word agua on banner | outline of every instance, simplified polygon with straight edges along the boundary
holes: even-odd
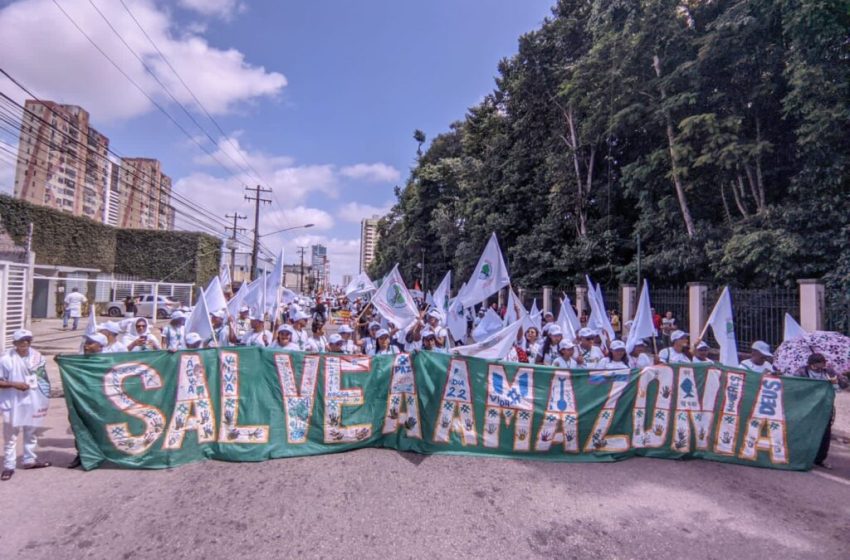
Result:
[[[810,469],[835,396],[828,384],[804,379],[775,377],[704,365],[655,366],[641,370],[608,371],[563,370],[423,352],[380,357],[302,354],[251,348],[188,352],[59,357],[70,415],[84,467],[93,468],[106,461],[130,467],[161,468],[208,458],[245,462],[376,446],[426,453],[459,453],[564,461],[610,461],[635,456],[670,458],[694,457],[784,469]]]

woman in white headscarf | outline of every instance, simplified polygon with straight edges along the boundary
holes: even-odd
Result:
[[[152,335],[147,319],[143,317],[137,317],[132,325],[135,331],[135,338],[127,345],[128,351],[146,351],[161,350],[161,346],[156,337]]]

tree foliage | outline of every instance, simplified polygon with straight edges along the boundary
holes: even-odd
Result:
[[[831,287],[848,290],[850,278],[847,272],[850,210],[850,13],[844,0],[559,0],[540,28],[519,38],[518,54],[499,63],[495,90],[444,133],[434,137],[418,160],[390,213],[380,223],[377,256],[370,273],[380,277],[398,261],[406,278],[415,277],[424,250],[428,286],[434,286],[449,268],[459,283],[468,274],[491,232],[498,233],[515,284],[529,288],[570,285],[588,273],[607,284],[636,280],[636,239],[640,237],[642,275],[659,285],[705,280],[750,286],[789,284],[802,277],[826,277]],[[421,148],[425,135],[417,131],[415,138]]]

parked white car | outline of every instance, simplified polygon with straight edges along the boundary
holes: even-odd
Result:
[[[173,311],[181,307],[181,303],[172,300],[165,296],[158,296],[156,317],[159,319],[164,319],[169,317]],[[136,306],[136,316],[151,317],[154,303],[154,295],[144,295],[139,297]],[[122,317],[126,315],[124,301],[111,301],[107,307],[107,314],[111,317]]]

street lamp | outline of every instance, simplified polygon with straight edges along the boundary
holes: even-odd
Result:
[[[264,234],[259,234],[257,227],[255,231],[252,255],[252,259],[251,278],[256,280],[257,264],[259,249],[259,238],[296,229],[305,229],[315,226],[311,223],[302,225],[294,226],[271,232]]]

